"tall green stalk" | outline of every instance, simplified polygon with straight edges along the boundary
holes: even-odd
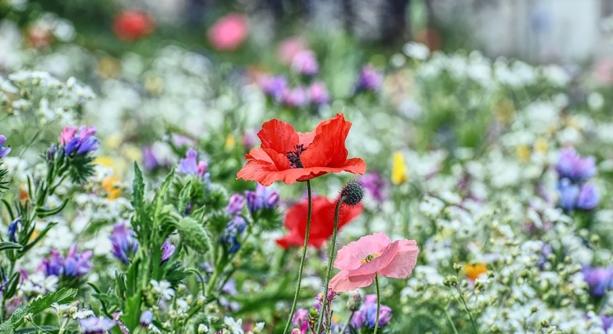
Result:
[[[301,283],[304,265],[307,251],[308,247],[308,243],[310,236],[312,209],[312,200],[310,180],[306,181],[307,186],[308,208],[304,239],[302,254],[299,269],[297,281],[296,288],[293,300],[288,319],[285,326],[283,333],[287,334],[290,327],[295,310],[297,302],[301,287]]]
[[[338,200],[335,208],[333,232],[330,247],[328,262],[326,276],[324,287],[324,293],[322,299],[322,305],[319,314],[316,329],[319,334],[321,327],[328,300],[327,296],[329,291],[329,284],[331,277],[332,265],[334,261],[337,235],[339,221],[340,211],[343,201],[342,195]]]
[[[377,334],[379,325],[380,309],[380,289],[379,285],[378,274],[375,274],[376,295],[377,296],[376,315],[375,321],[374,334]]]

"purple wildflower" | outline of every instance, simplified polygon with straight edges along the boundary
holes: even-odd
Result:
[[[295,87],[297,88],[290,89],[285,91],[282,97],[282,103],[286,106],[292,108],[298,108],[303,107],[308,104],[308,96],[306,90],[302,87]]]
[[[591,267],[587,266],[582,269],[583,276],[585,281],[589,287],[589,291],[592,296],[597,297],[601,297],[605,295],[607,290],[613,288],[613,267]]]
[[[595,186],[589,183],[585,183],[587,184],[582,185],[581,189],[578,195],[576,205],[577,208],[583,210],[592,210],[598,205],[600,198]]]
[[[309,87],[309,98],[311,103],[317,106],[328,104],[330,99],[328,91],[324,83],[320,82],[313,82]]]
[[[592,157],[582,157],[576,152],[574,148],[565,148],[560,151],[560,155],[555,167],[560,178],[567,178],[574,182],[584,181],[592,177],[596,174],[595,159]]]
[[[226,207],[226,212],[230,215],[235,215],[239,214],[242,210],[245,204],[245,197],[239,194],[234,194],[230,197],[228,205]]]
[[[141,315],[139,319],[139,324],[143,327],[149,327],[153,320],[153,313],[149,310],[145,310]]]
[[[187,152],[185,158],[180,160],[179,165],[179,169],[178,167],[179,172],[187,175],[191,175],[195,176],[204,177],[207,172],[208,168],[206,161],[198,160],[198,155],[197,151],[191,148]]]
[[[168,165],[168,161],[159,157],[155,145],[143,147],[142,152],[142,161],[144,169],[148,171],[153,171],[157,169]]]
[[[255,191],[247,191],[245,195],[247,202],[247,206],[251,214],[253,214],[261,210],[269,210],[274,209],[278,205],[279,199],[279,193],[274,188],[261,185],[257,183]]]
[[[70,248],[64,260],[63,267],[63,276],[74,278],[80,277],[86,275],[90,271],[91,267],[91,259],[92,255],[93,255],[91,251],[87,251],[80,253],[77,250],[76,244],[70,247]]]
[[[46,276],[61,276],[63,272],[63,266],[64,260],[62,256],[57,249],[52,249],[48,257],[43,260],[41,266]]]
[[[127,225],[123,223],[120,223],[114,226],[111,234],[110,239],[112,246],[112,251],[113,255],[123,263],[128,264],[130,256],[134,254],[138,249],[139,245],[136,239],[133,231],[127,227]]]
[[[613,316],[602,315],[600,316],[602,323],[603,328],[605,332],[606,334],[610,328],[613,327]]]
[[[77,129],[76,127],[65,127],[60,134],[60,143],[64,148],[65,154],[70,155],[74,154],[79,155],[85,155],[96,150],[98,146],[98,140],[95,136],[96,132],[95,128],[91,127],[82,127]]]
[[[267,76],[260,81],[260,86],[263,92],[272,99],[277,102],[280,102],[282,97],[287,89],[287,83],[286,79],[282,76]]]
[[[365,188],[368,194],[379,203],[382,203],[385,199],[385,181],[378,172],[370,172],[367,173],[359,179],[359,182],[362,187]]]
[[[0,135],[0,158],[4,158],[6,156],[11,152],[11,148],[9,147],[4,146],[6,142],[6,136],[2,135]]]
[[[356,329],[360,329],[366,327],[371,329],[375,327],[376,317],[376,295],[371,294],[366,296],[364,302],[357,312],[355,312],[351,320],[351,325]],[[382,304],[379,313],[379,327],[384,327],[390,322],[392,315],[392,311],[390,307],[383,305]]]
[[[162,245],[161,250],[162,250],[161,261],[163,263],[167,261],[174,253],[176,248],[175,244],[174,246],[167,238]]]
[[[296,328],[294,330],[298,329],[298,333],[302,334],[306,334],[308,332],[309,326],[309,311],[303,308],[300,308],[296,310],[292,319],[292,324],[298,328]]]
[[[292,60],[291,67],[294,71],[300,74],[308,76],[312,76],[317,74],[319,70],[319,66],[316,58],[314,53],[310,50],[303,50],[294,55]]]
[[[82,333],[87,334],[102,334],[106,333],[115,326],[115,321],[104,317],[97,317],[93,316],[80,320],[80,325]]]
[[[370,65],[366,65],[361,69],[355,88],[356,92],[369,91],[375,91],[379,90],[382,84],[383,80],[382,74]]]

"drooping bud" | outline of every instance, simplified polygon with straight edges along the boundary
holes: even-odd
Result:
[[[361,186],[358,182],[350,181],[341,192],[341,198],[344,204],[352,206],[356,205],[360,203],[363,197],[363,190]]]
[[[350,297],[347,302],[347,308],[351,311],[357,311],[360,307],[362,303],[362,297],[360,293],[358,292],[354,292]]]

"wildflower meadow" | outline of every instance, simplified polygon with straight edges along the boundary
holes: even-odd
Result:
[[[430,1],[407,1],[404,20],[387,7],[379,30],[371,26],[374,5],[355,1],[118,1],[0,0],[0,334],[42,333],[355,334],[483,334],[488,333],[613,334],[613,116],[612,71],[588,61],[545,61],[498,55],[468,42],[469,31],[435,28]]]

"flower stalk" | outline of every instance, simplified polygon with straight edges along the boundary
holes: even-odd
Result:
[[[308,202],[307,217],[307,223],[305,228],[305,232],[304,241],[299,269],[295,292],[289,315],[283,333],[287,334],[290,327],[295,310],[297,302],[301,287],[301,283],[305,260],[308,247],[308,243],[310,235],[311,226],[312,206],[312,200],[311,185],[309,180],[306,181],[307,189],[307,198]]]

